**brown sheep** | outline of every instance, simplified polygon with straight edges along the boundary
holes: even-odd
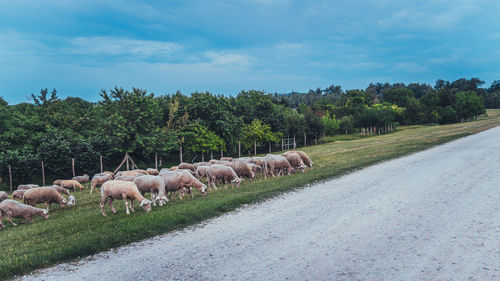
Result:
[[[86,174],[82,175],[84,176],[77,176],[72,178],[72,180],[75,180],[82,184],[83,182],[83,184],[89,182],[89,176]]]
[[[192,164],[187,163],[183,162],[184,163],[180,163],[178,166],[178,169],[188,169],[192,171],[195,171],[194,165]]]
[[[145,175],[141,172],[135,171],[120,171],[116,173],[115,178],[119,176],[132,176],[136,177],[134,176]]]
[[[69,189],[77,190],[75,189],[79,186],[80,190],[83,190],[83,187],[78,181],[74,180],[62,180],[59,185],[64,188]]]
[[[54,185],[60,185],[60,182],[64,180],[62,179],[58,179],[54,181],[53,184]]]
[[[216,165],[218,164],[210,166],[207,170],[207,178],[209,186],[210,184],[217,190],[216,184],[214,183],[220,179],[224,182],[225,186],[227,186],[227,183],[230,182],[232,187],[234,187],[233,182],[237,183],[237,187],[239,187],[242,180],[244,179],[240,179],[237,175],[235,171],[230,167],[222,165]]]
[[[191,187],[196,187],[202,195],[206,195],[206,190],[207,186],[195,178],[191,173],[186,172],[182,172],[170,171],[172,172],[164,173],[161,175],[163,179],[165,184],[165,188],[166,192],[171,192],[172,194],[179,190],[179,198],[182,199],[184,193],[186,189],[192,198],[193,196],[191,192]]]
[[[21,199],[22,201],[24,193],[28,190],[26,189],[22,189],[14,191],[12,195],[12,199]]]
[[[309,167],[313,167],[313,163],[310,159],[309,157],[305,152],[301,151],[288,151],[283,154],[293,153],[297,153],[301,158],[305,165],[307,165]]]
[[[17,189],[19,190],[20,189],[26,189],[37,188],[40,186],[33,184],[26,184],[24,185],[18,185]]]
[[[135,172],[143,175],[148,175],[147,171],[142,169],[133,169],[135,170],[131,170],[131,172]]]
[[[115,180],[126,181],[132,181],[138,176],[140,175],[135,176],[131,176],[121,175],[120,176],[116,176],[115,179]]]
[[[29,205],[34,206],[38,203],[44,203],[48,210],[51,206],[52,203],[58,203],[61,207],[65,206],[67,202],[65,198],[56,190],[52,188],[48,187],[40,187],[42,188],[30,189],[24,193],[23,198],[24,203]]]
[[[193,165],[195,169],[195,171],[198,167],[203,166],[209,166],[212,164],[208,162],[196,162],[198,163],[194,163]]]
[[[12,220],[12,218],[25,218],[29,223],[33,223],[33,216],[38,215],[42,216],[44,219],[48,219],[49,215],[48,214],[48,210],[37,208],[23,204],[14,200],[5,200],[0,203],[0,225],[2,225],[2,220],[4,215],[6,216],[8,221],[14,226],[17,226]]]
[[[206,172],[209,167],[210,166],[198,166],[196,170],[196,176],[199,178],[205,178],[206,176]]]
[[[289,162],[291,166],[295,169],[301,169],[303,173],[304,171],[305,173],[306,166],[302,160],[302,159],[299,154],[295,153],[287,153],[281,155],[286,158]]]
[[[159,171],[157,169],[151,168],[147,168],[146,173],[147,171],[147,174],[156,176],[159,175]]]
[[[151,202],[143,197],[139,191],[136,185],[132,182],[116,180],[112,180],[104,183],[101,188],[101,201],[100,205],[101,211],[103,216],[107,216],[104,211],[104,207],[107,200],[112,210],[113,214],[116,214],[116,209],[112,205],[113,199],[123,199],[125,203],[126,209],[126,214],[129,215],[130,213],[129,208],[129,204],[128,200],[130,200],[130,210],[135,211],[133,208],[133,201],[136,200],[140,202],[140,206],[147,212],[151,211]]]
[[[158,205],[163,206],[164,203],[168,202],[168,198],[166,197],[165,184],[163,178],[159,176],[148,175],[144,175],[134,178],[133,182],[141,193],[143,196],[147,192],[151,192],[151,200],[154,206],[156,206],[156,201],[160,200]]]
[[[92,193],[94,189],[94,188],[99,187],[104,183],[105,183],[106,181],[113,180],[113,176],[106,173],[95,174],[91,181],[91,188],[90,193]]]
[[[0,202],[4,201],[2,200],[10,199],[8,194],[4,191],[0,191]]]
[[[255,173],[253,172],[251,167],[244,161],[240,160],[236,160],[232,162],[229,162],[233,164],[231,166],[238,176],[239,177],[248,177],[252,179],[255,177]]]
[[[168,170],[176,170],[180,168],[177,166],[173,166]],[[162,170],[163,170],[163,169],[162,168]]]
[[[114,177],[114,173],[109,171],[105,171],[102,173],[100,174],[106,174],[110,176],[111,176],[112,180]]]
[[[224,157],[220,158],[220,161],[225,161],[232,162],[233,160],[233,158],[231,157]]]
[[[264,174],[270,173],[274,178],[274,171],[275,169],[279,170],[278,175],[282,174],[284,175],[285,170],[290,174],[294,173],[295,171],[291,166],[287,159],[283,156],[279,155],[270,155],[272,154],[265,156],[265,163]]]

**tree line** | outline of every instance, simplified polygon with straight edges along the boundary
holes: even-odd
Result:
[[[140,162],[148,162],[155,154],[165,158],[181,149],[188,154],[198,153],[206,155],[215,151],[221,151],[234,156],[240,147],[245,154],[253,151],[255,145],[264,146],[280,145],[282,137],[295,137],[300,144],[307,138],[308,144],[324,137],[342,133],[355,133],[366,127],[396,126],[400,124],[443,124],[467,121],[485,113],[485,108],[500,108],[500,81],[496,81],[488,88],[482,88],[485,82],[477,78],[467,79],[463,78],[452,82],[440,80],[433,86],[426,84],[378,83],[369,85],[366,89],[344,90],[339,86],[333,85],[324,89],[311,90],[306,93],[271,94],[253,90],[243,91],[234,96],[217,95],[207,92],[196,92],[189,95],[178,93],[157,96],[145,90],[136,88],[129,90],[118,88],[101,91],[99,102],[92,102],[76,97],[59,98],[56,90],[42,89],[38,95],[31,94],[32,102],[10,105],[0,96],[0,178],[8,176],[7,165],[11,165],[16,181],[28,182],[39,173],[39,161],[44,161],[47,173],[56,176],[69,175],[71,167],[71,158],[76,158],[77,172],[90,174],[98,171],[99,156],[103,155],[108,163],[118,163],[127,152]]]

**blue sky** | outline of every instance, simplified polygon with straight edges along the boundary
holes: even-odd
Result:
[[[432,84],[439,78],[449,80],[478,77],[489,83],[500,78],[500,1],[482,1],[460,0],[449,1],[355,0],[323,1],[261,0],[249,1],[129,1],[109,0],[65,1],[20,1],[0,0],[0,94],[11,104],[27,101],[27,96],[44,88],[57,88],[61,97],[78,96],[92,101],[99,100],[99,89],[110,89],[116,85],[124,88],[139,87],[158,94],[173,93],[178,90],[187,94],[196,91],[208,91],[219,94],[233,95],[244,89],[255,89],[274,92],[306,91],[311,88],[340,85],[345,89],[364,88],[371,82],[424,82]]]

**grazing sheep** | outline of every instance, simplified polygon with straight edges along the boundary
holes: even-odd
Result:
[[[113,199],[123,199],[125,203],[126,209],[126,214],[129,215],[130,213],[129,208],[129,204],[128,200],[130,200],[130,208],[134,213],[135,211],[133,208],[133,200],[137,200],[142,208],[147,212],[151,211],[151,202],[143,197],[139,191],[136,185],[132,182],[116,180],[112,180],[104,183],[101,188],[101,201],[100,205],[101,211],[103,216],[107,216],[104,210],[104,206],[107,200],[112,210],[113,214],[116,214],[116,209],[112,205]]]
[[[10,199],[8,194],[4,191],[0,191],[0,202],[4,201],[2,200]]]
[[[252,170],[255,173],[253,174],[257,174],[262,171],[262,167],[258,165],[252,163],[248,163],[248,165]]]
[[[27,222],[32,223],[33,221],[33,216],[38,215],[42,216],[44,219],[48,219],[49,215],[48,214],[48,210],[37,208],[23,204],[14,200],[5,200],[0,203],[0,225],[2,225],[2,220],[4,215],[6,216],[8,221],[14,226],[17,226],[12,220],[12,218],[25,218]]]
[[[71,194],[68,198],[68,202],[67,204],[68,206],[72,206],[75,205],[75,197],[72,195]]]
[[[212,159],[208,161],[210,162],[208,163],[213,164],[217,164],[215,163],[219,162],[219,160],[213,159]]]
[[[303,173],[304,171],[305,173],[306,166],[302,160],[302,159],[299,154],[295,153],[287,153],[281,155],[286,158],[289,162],[291,166],[295,169],[301,169]]]
[[[112,180],[113,180],[113,176],[106,173],[95,174],[91,181],[91,188],[90,193],[92,193],[94,188],[99,187],[104,183],[107,181]]]
[[[177,166],[173,166],[168,170],[176,170],[180,168]]]
[[[301,158],[305,165],[307,165],[309,167],[313,167],[313,163],[310,159],[309,157],[305,152],[301,151],[288,151],[283,154],[296,153],[301,157]]]
[[[173,171],[178,172],[187,172],[194,176],[196,175],[196,172],[192,170],[188,169],[178,169]]]
[[[78,181],[74,180],[64,180],[60,182],[59,186],[63,187],[63,188],[76,190],[76,187],[79,187],[81,191],[82,189],[83,191],[83,187]]]
[[[230,182],[232,187],[234,187],[233,182],[237,183],[237,187],[239,187],[242,180],[238,176],[234,170],[230,167],[222,165],[216,165],[218,164],[210,166],[207,170],[207,178],[209,186],[210,184],[217,190],[215,183],[217,180],[221,179],[227,187],[227,183]]]
[[[140,175],[144,175],[145,173],[140,172],[136,171],[120,171],[116,173],[115,178],[119,176],[131,176],[135,177]]]
[[[148,175],[147,171],[142,169],[133,169],[135,170],[131,170],[131,172],[135,172],[143,175]]]
[[[187,163],[183,162],[184,163],[180,163],[178,166],[178,169],[188,169],[192,171],[195,171],[194,165],[192,164]]]
[[[209,166],[212,164],[208,162],[196,162],[198,163],[194,163],[193,165],[195,169],[195,171],[198,167],[203,166]]]
[[[159,171],[157,169],[151,168],[147,168],[146,173],[147,171],[147,174],[156,176],[159,175]]]
[[[24,185],[18,185],[17,189],[19,190],[20,189],[26,189],[37,188],[40,186],[33,184],[26,184]]]
[[[165,184],[163,178],[160,176],[146,175],[136,177],[133,181],[136,186],[143,196],[147,192],[151,192],[151,200],[154,206],[156,206],[156,201],[160,200],[158,205],[163,206],[164,203],[168,202],[168,198],[166,197]]]
[[[207,186],[195,178],[191,173],[185,172],[177,172],[172,171],[168,173],[164,173],[160,176],[164,179],[165,187],[166,192],[171,192],[172,194],[179,190],[179,197],[181,200],[186,189],[192,198],[193,196],[191,192],[191,187],[196,187],[202,195],[206,195]]]
[[[249,160],[250,163],[261,166],[263,169],[265,165],[265,158],[263,157],[251,157]]]
[[[209,167],[210,166],[198,166],[196,170],[196,176],[199,178],[205,178],[206,176],[206,172]]]
[[[12,195],[12,199],[23,199],[23,197],[24,193],[28,190],[26,189],[22,189],[14,191]]]
[[[89,176],[86,174],[82,175],[84,176],[77,176],[72,178],[72,180],[75,180],[79,182],[80,183],[84,183],[82,184],[89,182]]]
[[[34,206],[38,203],[44,203],[48,210],[51,206],[52,203],[58,203],[61,207],[65,206],[67,202],[65,198],[56,190],[52,188],[48,187],[39,187],[41,188],[31,189],[24,193],[23,198],[24,203],[29,205]]]
[[[231,157],[224,157],[220,158],[220,161],[225,161],[232,162],[233,160],[233,158]]]
[[[248,177],[252,179],[255,177],[255,173],[253,172],[251,167],[244,161],[240,160],[235,160],[237,161],[229,162],[233,164],[231,166],[238,176],[239,177]]]
[[[278,176],[283,173],[283,176],[285,170],[290,174],[294,173],[295,171],[291,166],[287,159],[283,156],[279,155],[270,155],[272,154],[265,156],[265,169],[264,174],[270,173],[274,178],[274,169],[279,170],[278,175]]]
[[[100,174],[106,174],[110,176],[111,176],[112,180],[114,177],[114,173],[109,171],[105,171],[102,173]]]
[[[64,194],[68,196],[70,196],[70,191],[67,189],[57,185],[54,185],[50,186],[46,186],[52,188],[58,191],[61,195]]]
[[[62,179],[58,179],[54,181],[53,184],[54,185],[60,185],[60,182],[64,180]]]
[[[132,181],[138,176],[140,175],[134,176],[129,176],[121,175],[116,177],[115,176],[115,180],[128,181]]]

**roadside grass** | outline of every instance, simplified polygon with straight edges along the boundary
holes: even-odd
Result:
[[[100,192],[90,194],[88,189],[75,192],[76,206],[69,208],[63,208],[53,205],[48,221],[37,217],[33,224],[24,224],[14,227],[4,220],[6,228],[0,232],[0,280],[27,273],[35,269],[81,257],[171,231],[215,217],[247,204],[254,203],[309,184],[334,177],[386,160],[395,158],[500,125],[500,110],[488,110],[488,117],[484,117],[472,122],[440,126],[416,126],[400,127],[396,132],[384,135],[341,140],[321,145],[301,148],[311,156],[315,164],[313,168],[296,175],[264,179],[260,177],[253,181],[246,181],[238,188],[219,189],[204,196],[195,193],[195,199],[171,200],[166,206],[153,208],[152,212],[146,213],[135,203],[136,212],[129,216],[125,215],[125,208],[122,200],[113,201],[118,213],[112,216],[110,208],[106,206],[107,217],[101,216],[99,207]]]

